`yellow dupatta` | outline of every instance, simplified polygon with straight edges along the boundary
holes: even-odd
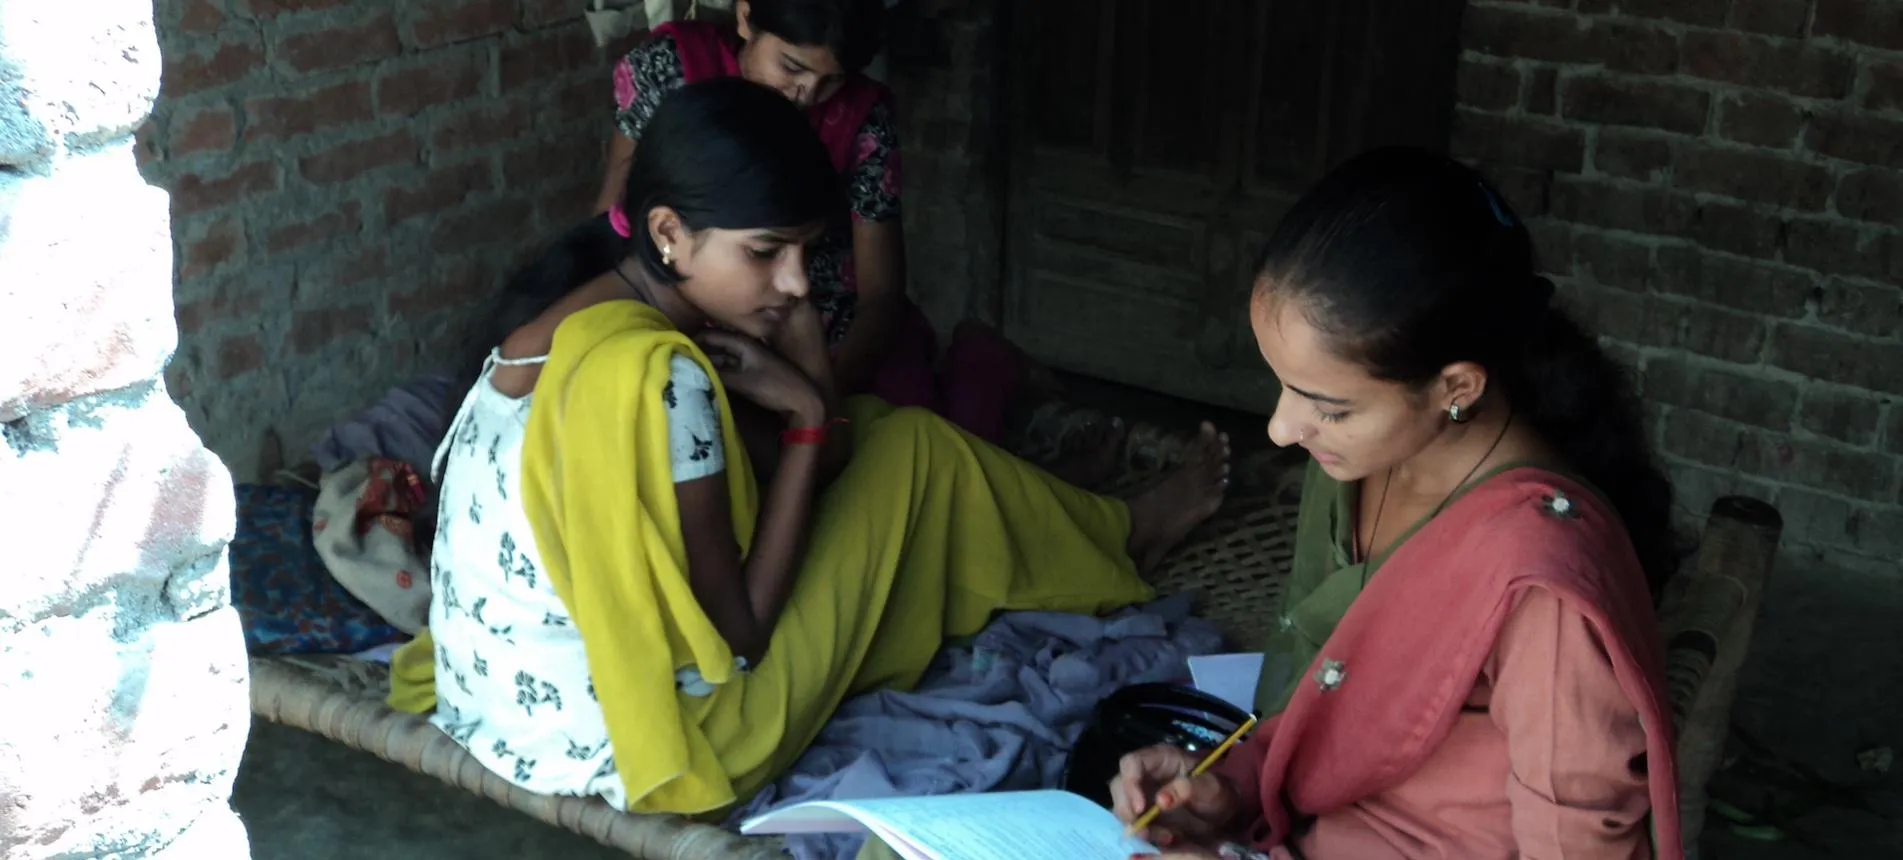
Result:
[[[733,653],[692,594],[671,464],[669,432],[663,397],[673,355],[684,354],[700,365],[712,381],[722,427],[735,538],[744,558],[757,518],[757,491],[743,443],[737,435],[726,393],[704,353],[657,311],[635,301],[613,301],[586,308],[560,323],[534,391],[522,451],[521,501],[540,550],[542,566],[584,642],[588,666],[631,811],[704,812],[728,806],[737,799],[728,776],[698,724],[680,707],[674,672],[691,665],[711,684],[727,683],[736,671]],[[433,644],[426,630],[393,659],[391,706],[420,713],[434,706]]]
[[[750,544],[757,514],[757,489],[722,386],[704,354],[659,312],[635,301],[613,301],[582,310],[561,323],[536,388],[523,444],[522,501],[552,585],[568,609],[583,640],[594,685],[631,810],[694,813],[723,808],[736,800],[730,781],[699,726],[680,708],[674,672],[693,665],[710,684],[728,683],[735,671],[734,655],[692,594],[672,470],[663,389],[671,377],[670,360],[678,352],[696,361],[712,380],[722,427],[735,536],[743,558]]]

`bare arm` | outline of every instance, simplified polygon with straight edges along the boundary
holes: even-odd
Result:
[[[857,302],[850,327],[839,348],[835,370],[836,383],[842,391],[862,391],[868,388],[895,342],[909,309],[905,288],[905,262],[901,221],[895,219],[876,222],[855,221],[853,228],[853,251],[857,280]]]
[[[598,195],[593,214],[598,215],[606,212],[618,202],[623,194],[635,151],[636,143],[621,132],[612,133],[608,146],[606,160],[606,174],[603,185]]]
[[[842,416],[843,391],[847,390],[837,378],[836,364],[829,349],[818,313],[809,303],[801,303],[795,318],[789,320],[774,337],[771,346],[812,382],[824,405],[826,416]],[[850,458],[852,433],[834,432],[829,434],[821,453],[820,466],[821,485],[829,484]]]
[[[726,474],[718,474],[675,485],[691,586],[701,607],[736,654],[756,665],[765,655],[774,628],[795,584],[805,547],[814,491],[818,486],[820,451],[813,445],[793,445],[782,450],[763,502],[750,553],[742,560],[734,534]],[[826,419],[817,396],[787,419],[790,426],[816,426]]]

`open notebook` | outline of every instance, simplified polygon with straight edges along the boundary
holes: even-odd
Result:
[[[743,822],[740,832],[749,835],[870,831],[907,860],[1122,860],[1134,855],[1159,853],[1151,844],[1125,836],[1123,826],[1109,811],[1080,796],[1061,791],[1034,791],[837,801],[813,801],[780,809]]]

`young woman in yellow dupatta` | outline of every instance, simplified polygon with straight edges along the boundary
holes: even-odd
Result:
[[[1152,597],[1139,573],[1218,506],[1227,478],[1227,442],[1209,427],[1179,472],[1127,503],[1073,488],[925,411],[835,397],[826,343],[808,296],[804,249],[842,209],[828,156],[795,106],[772,91],[740,79],[691,84],[668,98],[650,121],[618,207],[566,235],[511,283],[482,348],[486,355],[438,456],[441,488],[429,633],[398,656],[392,703],[419,711],[435,706],[434,722],[491,770],[534,792],[600,796],[626,810],[696,814],[723,810],[763,787],[796,759],[845,697],[873,688],[914,685],[945,638],[976,633],[998,610],[1106,611]],[[750,456],[733,425],[729,393],[752,401],[785,421],[776,449]],[[751,463],[770,463],[771,479],[756,486]]]

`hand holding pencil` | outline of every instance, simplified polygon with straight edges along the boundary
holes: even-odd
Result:
[[[1173,845],[1214,840],[1223,835],[1220,830],[1237,818],[1240,812],[1237,791],[1222,778],[1207,770],[1253,726],[1253,719],[1208,756],[1200,756],[1172,746],[1155,746],[1126,755],[1120,763],[1120,773],[1111,783],[1114,813],[1135,834],[1166,850]]]

